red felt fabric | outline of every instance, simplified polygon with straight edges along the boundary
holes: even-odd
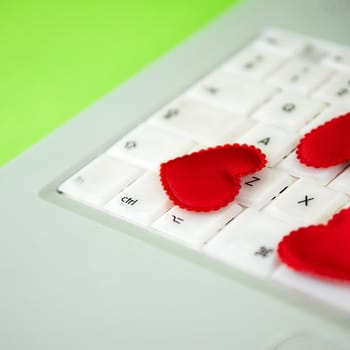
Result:
[[[209,211],[216,210],[227,205],[235,198],[239,191],[241,177],[261,170],[266,164],[266,156],[257,148],[253,146],[235,144],[231,145],[227,144],[185,155],[169,161],[161,165],[160,174],[161,183],[165,191],[174,204],[184,209],[196,211]]]
[[[315,225],[299,228],[283,238],[278,247],[278,254],[281,261],[293,269],[303,273],[321,276],[325,278],[336,279],[350,282],[350,208],[343,210],[335,215],[326,225]]]
[[[320,168],[324,168],[336,165],[350,160],[350,113],[347,113],[331,120],[307,133],[301,140],[297,148],[297,157],[304,165]]]

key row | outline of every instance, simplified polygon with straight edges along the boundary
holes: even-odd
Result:
[[[274,33],[265,33],[251,44],[241,50],[231,58],[228,62],[224,64],[223,69],[245,77],[256,80],[266,80],[270,83],[277,86],[293,90],[301,94],[310,94],[328,78],[335,72],[350,72],[350,50],[343,48],[331,48],[324,44],[311,40],[294,37],[291,44],[287,44],[290,40],[292,36],[281,35]]]
[[[306,61],[317,62],[333,69],[346,72],[350,72],[350,49],[341,45],[337,45],[323,40],[319,40],[302,35],[278,29],[267,29],[254,41],[253,45],[269,50],[277,54],[283,55],[287,57],[297,57]]]
[[[220,70],[205,78],[199,83],[186,92],[187,96],[242,116],[249,116],[265,103],[275,96],[283,87],[283,85],[276,87],[266,82],[256,81],[240,76],[229,71]],[[277,100],[272,102],[273,114],[287,112],[294,112],[294,116],[298,116],[298,122],[290,125],[285,122],[278,126],[296,130],[308,121],[307,117],[311,118],[319,113],[327,103],[341,104],[350,105],[350,73],[337,73],[327,80],[307,98],[299,92],[296,94],[292,91],[285,89],[282,96],[285,96],[287,101],[280,100],[280,95],[276,96]],[[303,112],[308,113],[305,109],[310,108],[309,113],[303,118]],[[296,108],[299,104],[301,108]],[[275,125],[275,120],[271,125]]]
[[[222,72],[224,72],[229,76],[235,76],[264,82],[268,86],[272,86],[302,95],[314,95],[315,97],[328,102],[344,102],[348,101],[349,96],[347,92],[350,68],[348,72],[337,72],[325,66],[322,66],[312,61],[311,62],[302,58],[287,59],[272,53],[266,53],[262,48],[256,47],[251,47],[239,53],[232,59],[222,67]],[[219,89],[219,84],[214,80],[210,79],[204,83]],[[226,89],[230,88],[226,85]]]
[[[265,169],[255,174],[242,179],[242,187],[239,195],[233,203],[226,207],[212,213],[202,213],[186,211],[172,205],[161,187],[158,175],[148,171],[139,177],[141,170],[131,165],[127,165],[121,160],[117,161],[105,155],[99,158],[61,186],[59,190],[68,196],[77,200],[102,209],[111,214],[143,226],[151,225],[164,234],[193,248],[199,248],[204,244],[231,220],[235,218],[247,205],[255,210],[263,208],[261,214],[285,223],[291,228],[327,221],[334,212],[350,203],[350,198],[343,194],[304,179],[296,180],[286,174],[275,169]]]
[[[232,129],[224,119],[215,124],[207,123],[204,117],[201,122],[197,121],[199,114],[192,114],[186,114],[186,108],[194,109],[198,106],[187,101],[185,105],[181,105],[184,109],[179,109],[179,115],[183,116],[172,122],[160,120],[163,114],[158,114],[148,123],[142,124],[120,140],[107,151],[110,156],[124,159],[135,164],[140,167],[157,172],[161,163],[168,160],[199,149],[204,149],[212,145],[228,143],[252,144],[261,149],[267,156],[269,168],[277,165],[292,176],[311,179],[325,186],[331,181],[344,169],[345,165],[340,165],[324,169],[315,169],[305,166],[298,161],[293,151],[302,136],[294,132],[288,132],[277,127],[267,125],[261,122],[255,123],[251,120],[245,120],[241,118],[232,118],[232,125],[236,125],[236,129]],[[319,116],[318,121],[314,120],[311,122],[315,125],[333,117],[334,113],[343,110],[342,107],[331,107]],[[221,133],[226,135],[221,138],[205,138],[204,134],[210,135],[210,128],[223,131]],[[191,115],[198,125],[196,133],[191,131],[196,127],[191,122]],[[188,115],[189,124],[184,120]],[[236,134],[236,138],[231,138],[232,134]],[[218,120],[220,120],[220,114],[217,114]],[[202,108],[202,104],[197,108]],[[252,126],[249,130],[248,125]]]
[[[150,171],[146,171],[121,159],[114,158],[108,155],[102,155],[60,186],[59,190],[70,197],[98,208],[104,208],[118,216],[122,216],[143,225],[148,225],[168,211],[172,206],[164,192],[160,183],[158,174]],[[321,186],[315,182],[304,178],[298,179],[279,169],[265,168],[259,172],[243,178],[241,182],[241,190],[235,202],[241,206],[262,209],[270,215],[289,223],[304,224],[317,223],[328,219],[327,214],[331,215],[341,207],[347,204],[349,197],[337,191],[345,188],[348,194],[350,168],[348,168],[331,182],[328,187]],[[203,213],[203,220],[208,215]],[[201,230],[206,226],[199,225]],[[217,212],[213,212],[214,217]]]
[[[144,124],[132,132],[133,138],[127,136],[110,149],[107,154],[100,157],[79,172],[61,186],[62,191],[76,197],[80,200],[95,206],[100,206],[135,180],[147,169],[158,172],[160,163],[167,160],[185,153],[190,153],[203,147],[188,139],[181,139],[176,135],[168,134],[150,125]],[[288,185],[296,178],[308,179],[320,185],[327,185],[336,191],[350,195],[350,172],[349,167],[344,171],[347,164],[342,164],[323,169],[316,169],[303,165],[297,160],[295,152],[289,153],[296,141],[296,137],[272,128],[267,128],[262,125],[258,125],[237,141],[243,143],[254,144],[267,154],[269,161],[269,166],[275,165],[280,159],[284,158],[276,168],[267,168],[243,180],[243,190],[239,195],[242,204],[246,206],[263,207],[267,201]],[[158,134],[165,138],[161,148],[158,143]],[[284,157],[285,153],[290,155]]]
[[[249,129],[257,123],[264,124],[266,132],[270,130],[274,131],[281,137],[286,140],[286,146],[294,139],[303,135],[312,129],[337,116],[350,111],[350,104],[334,104],[329,106],[325,103],[288,93],[284,92],[276,94],[267,102],[262,105],[248,118],[236,112],[229,112],[220,107],[211,105],[206,102],[186,97],[179,98],[149,118],[149,123],[163,129],[194,140],[199,143],[206,145],[212,145],[235,142]],[[265,132],[265,137],[270,137]]]

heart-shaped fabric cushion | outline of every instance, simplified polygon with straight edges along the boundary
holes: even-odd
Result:
[[[331,120],[307,133],[302,139],[299,144],[296,151],[298,159],[305,165],[320,168],[330,167],[350,160],[350,113],[347,113]]]
[[[350,208],[343,210],[335,215],[326,225],[315,225],[299,228],[283,238],[278,247],[278,254],[282,262],[295,270],[328,278],[341,280],[350,281]]]
[[[179,157],[162,164],[160,170],[160,176],[161,182],[165,191],[174,204],[184,209],[199,211],[207,211],[216,210],[225,206],[235,198],[239,191],[240,187],[240,178],[244,176],[262,169],[266,163],[266,157],[259,149],[253,146],[235,144],[231,145],[218,146]]]

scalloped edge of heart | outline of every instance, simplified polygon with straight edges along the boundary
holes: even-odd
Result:
[[[312,161],[308,155],[309,151],[306,152],[305,149],[310,138],[311,137],[320,132],[320,130],[324,129],[339,122],[343,118],[349,119],[349,125],[350,123],[350,112],[347,112],[331,119],[320,125],[316,127],[304,135],[299,142],[296,149],[296,156],[299,161],[303,164],[310,167],[317,168],[326,168],[344,163],[350,160],[350,156],[346,156],[342,158],[338,158],[336,161],[332,162],[325,163],[323,158],[321,154],[319,158],[315,163],[315,157]]]
[[[264,168],[267,163],[267,159],[265,154],[258,148],[253,145],[241,144],[235,143],[231,144],[219,145],[215,147],[211,147],[177,157],[166,162],[161,164],[160,169],[160,178],[162,186],[169,199],[176,205],[182,209],[198,212],[208,212],[217,210],[222,208],[226,206],[234,200],[239,192],[240,188],[241,188],[240,181],[241,178],[249,174],[254,173]],[[178,159],[187,158],[197,154],[205,153],[213,151],[214,152],[219,149],[223,149],[225,148],[241,148],[249,150],[254,152],[260,162],[252,171],[243,172],[239,174],[237,174],[235,178],[232,178],[232,183],[235,190],[232,193],[232,198],[229,199],[217,204],[215,207],[199,207],[190,205],[187,203],[185,203],[175,196],[166,179],[165,170],[166,166],[171,162],[177,161]]]
[[[336,213],[324,224],[312,225],[301,227],[292,231],[283,237],[278,244],[277,250],[277,254],[281,262],[293,270],[306,276],[318,277],[332,282],[336,281],[339,282],[350,283],[350,271],[347,273],[332,270],[332,268],[326,267],[312,266],[313,262],[303,260],[302,258],[296,256],[295,252],[290,249],[289,242],[293,241],[295,236],[302,235],[305,237],[306,231],[310,229],[317,230],[324,230],[335,222],[344,215],[350,215],[350,206],[349,208],[345,208]]]

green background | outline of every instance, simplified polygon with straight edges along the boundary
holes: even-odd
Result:
[[[166,52],[233,4],[238,0],[177,0],[123,1],[93,0],[77,1],[71,0],[49,1],[12,0],[0,2],[0,166],[60,125],[97,99]]]

